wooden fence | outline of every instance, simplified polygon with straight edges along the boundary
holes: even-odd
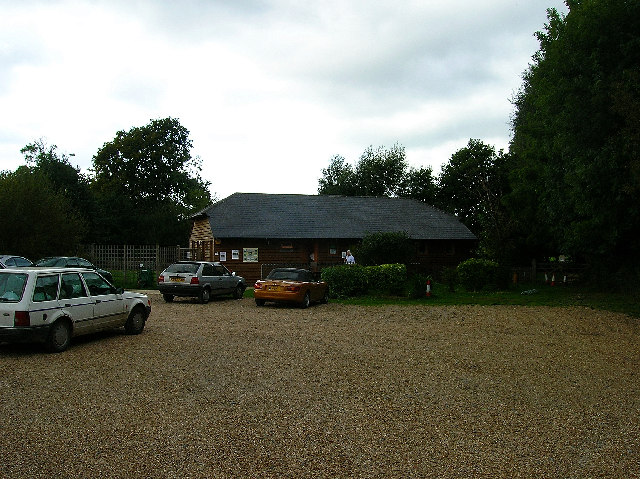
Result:
[[[92,244],[79,247],[78,256],[82,256],[101,268],[111,271],[122,271],[126,277],[128,271],[137,273],[141,270],[146,270],[157,273],[176,261],[195,258],[194,252],[188,248],[178,246],[142,245],[103,245]]]
[[[556,283],[573,283],[581,281],[588,268],[587,264],[579,264],[568,262],[559,262],[537,263],[533,261],[531,267],[518,267],[512,268],[513,282],[530,283],[545,281],[550,283],[554,277]]]

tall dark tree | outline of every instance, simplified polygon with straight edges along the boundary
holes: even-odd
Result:
[[[520,217],[523,236],[541,239],[558,253],[569,253],[601,265],[637,264],[640,257],[640,209],[640,120],[640,2],[625,0],[568,0],[569,12],[565,17],[551,8],[544,31],[536,33],[541,46],[523,79],[523,86],[514,101],[516,110],[512,121],[513,137],[510,150],[513,154],[511,167],[513,193],[509,199],[515,217]]]
[[[21,166],[14,172],[0,172],[0,213],[4,226],[0,231],[0,250],[7,253],[24,255],[34,261],[48,255],[73,254],[84,233],[84,225],[72,206],[71,201],[55,187],[49,176],[38,170],[34,170],[26,166]]]
[[[95,175],[94,188],[100,203],[102,223],[99,233],[101,241],[109,242],[181,244],[188,238],[189,224],[187,217],[189,213],[205,207],[211,202],[208,183],[200,177],[201,162],[199,158],[191,156],[192,142],[189,137],[189,132],[177,119],[167,118],[151,121],[148,125],[132,128],[128,131],[118,131],[113,141],[105,143],[93,158],[93,166]]]
[[[504,262],[508,260],[506,243],[509,229],[509,221],[501,199],[509,190],[505,156],[502,151],[496,152],[494,147],[475,139],[470,139],[467,146],[454,153],[448,162],[443,166],[441,174],[438,179],[437,206],[448,212],[457,216],[479,238],[481,251],[484,255]]]
[[[64,196],[69,201],[69,206],[77,217],[88,227],[84,230],[89,234],[92,230],[92,224],[95,217],[95,202],[90,189],[90,182],[88,176],[81,173],[80,169],[72,165],[70,161],[70,155],[58,151],[58,147],[54,145],[48,145],[42,138],[28,144],[20,150],[25,158],[27,166],[33,171],[41,174],[47,177],[52,188]]]

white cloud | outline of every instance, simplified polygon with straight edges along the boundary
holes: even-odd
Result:
[[[86,169],[102,144],[113,139],[117,131],[147,124],[151,119],[174,116],[191,132],[195,154],[203,158],[203,176],[212,182],[212,190],[222,197],[236,191],[315,193],[322,170],[336,153],[354,163],[368,146],[400,144],[406,146],[408,162],[414,166],[432,166],[434,171],[472,137],[504,149],[508,145],[511,99],[537,45],[532,33],[543,28],[546,5],[524,0],[391,2],[355,0],[351,1],[301,2],[286,0],[204,1],[34,1],[12,2],[0,0],[0,112],[0,169],[13,169],[24,162],[18,149],[41,136],[68,153]],[[549,5],[565,11],[561,0],[549,0]]]

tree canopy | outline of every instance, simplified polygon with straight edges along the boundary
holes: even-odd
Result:
[[[640,3],[621,0],[569,0],[569,14],[563,16],[553,9],[549,9],[546,30],[536,33],[541,46],[524,76],[522,87],[514,100],[513,137],[510,147],[512,162],[510,166],[513,192],[508,200],[523,235],[529,238],[528,244],[540,249],[545,243],[559,252],[572,254],[603,264],[628,262],[630,257],[639,258],[640,213],[638,209],[640,186],[640,19]]]
[[[209,205],[212,201],[208,183],[200,177],[201,160],[191,157],[192,144],[188,132],[175,118],[153,120],[148,125],[117,132],[115,139],[104,144],[94,157],[92,175],[84,174],[70,163],[70,155],[61,153],[56,145],[49,145],[42,139],[33,141],[21,149],[26,165],[20,167],[14,172],[1,172],[0,177],[0,189],[2,216],[13,227],[0,234],[1,252],[22,254],[33,259],[46,255],[69,254],[74,253],[78,243],[99,242],[114,244],[183,244],[189,235],[190,227],[189,215]]]
[[[105,143],[93,158],[94,181],[92,186],[99,201],[101,222],[96,229],[97,241],[138,243],[159,242],[165,244],[173,242],[182,242],[189,232],[188,214],[205,207],[211,202],[208,183],[200,177],[201,160],[191,156],[192,142],[189,137],[189,132],[177,119],[166,118],[152,121],[146,126],[132,128],[128,131],[118,131],[113,141]]]
[[[503,196],[509,192],[508,175],[506,168],[506,156],[502,151],[496,152],[495,148],[476,139],[470,139],[466,147],[459,149],[443,166],[437,182],[436,205],[442,209],[457,216],[480,240],[480,246],[484,255],[494,258],[505,259],[509,223],[508,214],[502,203]]]
[[[405,147],[395,143],[391,148],[379,147],[375,149],[371,146],[365,150],[354,167],[347,163],[344,157],[337,155],[331,159],[328,168],[322,170],[322,176],[319,180],[318,194],[324,195],[408,197],[424,201],[431,201],[436,191],[431,168],[410,168],[406,160]]]
[[[23,165],[14,172],[0,172],[0,213],[5,227],[0,228],[0,252],[12,254],[21,254],[35,261],[47,255],[71,253],[80,242],[85,231],[85,225],[72,206],[71,200],[58,190],[48,176],[38,170],[34,170]]]

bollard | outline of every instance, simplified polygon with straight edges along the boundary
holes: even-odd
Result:
[[[431,280],[429,279],[427,280],[426,291],[426,297],[431,297]]]

